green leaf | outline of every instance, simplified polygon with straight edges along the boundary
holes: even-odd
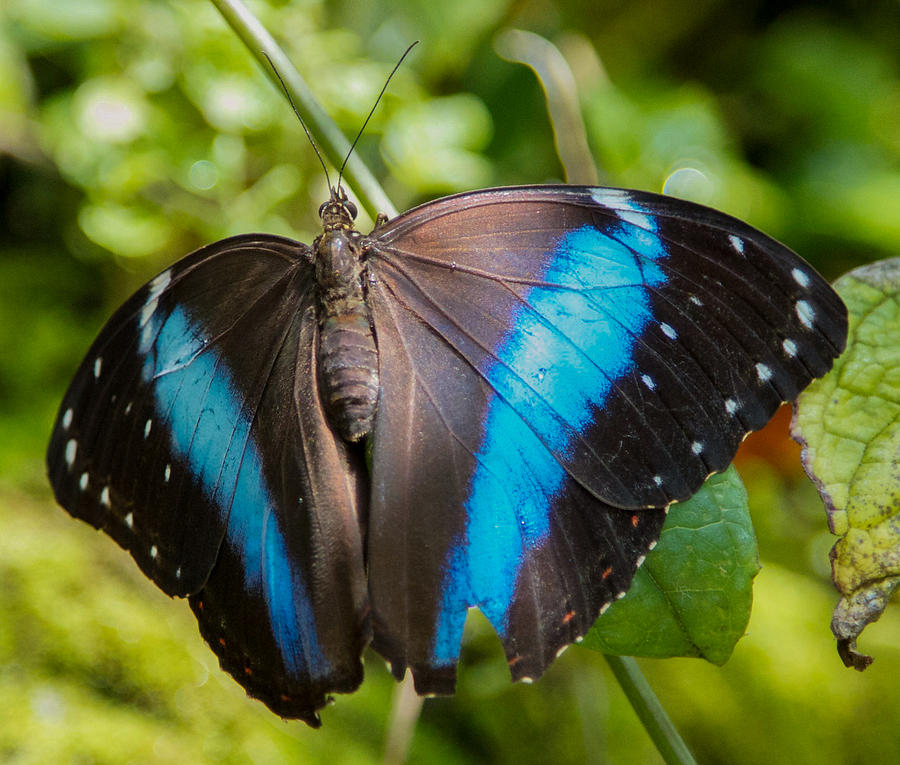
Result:
[[[848,347],[827,376],[817,381],[800,397],[793,427],[793,437],[803,445],[804,468],[817,485],[826,506],[830,530],[840,538],[832,550],[832,577],[841,597],[833,615],[832,626],[842,658],[847,665],[863,670],[872,659],[856,651],[856,640],[866,625],[879,618],[900,581],[900,258],[877,262],[846,274],[834,284],[849,309]]]
[[[723,473],[712,476],[690,500],[671,506],[659,542],[638,572],[626,596],[612,605],[585,637],[584,645],[606,653],[660,658],[676,656],[702,657],[715,664],[724,664],[730,656],[737,641],[744,633],[749,618],[752,598],[752,581],[759,569],[757,546],[748,510],[746,493],[734,466]]]

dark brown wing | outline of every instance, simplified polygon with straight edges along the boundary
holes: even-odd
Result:
[[[329,691],[351,691],[362,680],[361,652],[369,633],[359,517],[365,508],[360,483],[363,470],[326,423],[316,385],[317,328],[309,247],[274,236],[250,235],[218,242],[186,257],[142,288],[112,317],[92,347],[64,399],[48,453],[48,469],[57,499],[70,513],[107,532],[134,557],[144,572],[169,595],[190,596],[202,633],[228,670],[250,692],[283,716],[301,717],[313,725]]]
[[[744,434],[765,424],[779,405],[827,370],[845,342],[846,312],[839,298],[811,267],[787,248],[735,219],[691,203],[641,192],[581,187],[530,187],[481,191],[447,198],[412,210],[374,232],[369,242],[370,302],[379,346],[382,386],[375,431],[368,563],[376,645],[400,674],[411,665],[420,691],[450,690],[466,607],[482,609],[504,641],[515,677],[540,674],[560,648],[583,632],[614,595],[623,590],[662,526],[662,508],[695,492],[709,474],[728,466]]]

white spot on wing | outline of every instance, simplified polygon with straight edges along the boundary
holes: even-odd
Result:
[[[148,299],[157,299],[162,292],[168,286],[171,281],[171,269],[167,269],[154,278],[149,284],[149,292]]]
[[[656,486],[661,486],[663,482],[662,477],[658,475],[653,476],[653,480]]]
[[[763,383],[767,382],[772,379],[773,374],[771,369],[768,365],[761,363],[757,363],[756,366],[757,375],[760,382]]]
[[[694,455],[699,455],[703,450],[703,444],[698,441],[694,441],[691,446],[691,450]]]
[[[65,461],[69,469],[71,469],[74,463],[77,453],[77,449],[78,445],[76,439],[71,439],[66,443],[65,452]]]
[[[79,487],[82,492],[87,489],[89,481],[89,476],[87,472],[83,472],[79,479]]]
[[[180,579],[182,575],[182,570],[179,566],[176,570],[175,575],[176,579]]]
[[[69,407],[65,412],[62,418],[62,425],[64,429],[68,430],[71,425],[73,418],[73,410]]]
[[[795,282],[800,286],[804,288],[808,287],[810,282],[809,276],[804,272],[798,268],[792,268],[791,274]]]
[[[134,522],[133,513],[129,512],[124,519],[125,523],[128,528],[133,528]]]
[[[153,330],[153,325],[148,323],[158,306],[158,298],[171,281],[171,274],[169,269],[156,277],[150,282],[149,287],[148,295],[140,314],[139,321],[139,325],[142,329],[140,345],[140,351],[145,352],[149,349],[149,345],[152,338]]]
[[[147,419],[144,429],[144,438],[148,437],[151,430],[152,424],[152,419]]]
[[[792,340],[788,338],[783,341],[782,344],[783,349],[786,355],[792,358],[796,357],[798,348],[796,343]]]
[[[156,545],[152,545],[149,550],[149,554],[152,559],[156,559],[158,554],[158,549]]]
[[[661,323],[660,327],[663,333],[668,337],[673,340],[677,339],[677,333],[675,329],[670,325],[666,323]]]
[[[646,374],[640,376],[642,381],[648,389],[652,391],[656,389],[656,384],[652,377]]]
[[[740,254],[744,254],[744,241],[736,235],[732,234],[728,236],[728,238],[730,243],[734,250]]]
[[[652,225],[647,215],[637,211],[618,210],[617,215],[622,221],[640,228],[649,229]]]
[[[168,483],[170,479],[171,475],[171,465],[167,464],[165,468],[164,475],[164,479],[166,483]]]
[[[109,487],[105,485],[101,492],[100,497],[100,503],[107,508],[111,507],[111,503]]]
[[[154,323],[148,322],[142,327],[139,345],[139,352],[142,354],[146,354],[149,350],[153,341],[155,328]]]
[[[139,323],[142,328],[146,325],[152,315],[155,311],[158,305],[158,299],[152,299],[145,303],[141,311]]]
[[[124,412],[126,416],[130,414],[132,407],[132,403],[133,402],[129,401],[126,406]]]
[[[802,324],[808,329],[812,329],[815,316],[815,311],[809,302],[801,300],[796,303],[795,311]]]
[[[591,195],[592,199],[599,204],[605,206],[626,203],[630,203],[631,199],[630,193],[626,189],[598,187],[591,190]]]
[[[139,325],[141,329],[139,348],[139,353],[146,353],[152,344],[157,328],[150,320],[158,306],[158,299],[171,281],[171,269],[161,273],[150,282],[147,298],[140,314]]]
[[[647,215],[638,204],[634,203],[631,193],[623,189],[607,188],[594,188],[591,193],[592,199],[600,205],[607,207],[622,221],[643,229],[652,230],[652,223]]]
[[[702,300],[698,297],[695,295],[691,295],[690,299],[689,297],[690,302],[699,307],[703,305]]]
[[[99,378],[101,374],[102,368],[102,357],[98,356],[95,360],[93,368],[93,373],[95,378]]]
[[[738,408],[738,403],[733,399],[730,398],[725,400],[725,409],[729,414],[733,415],[737,412]]]

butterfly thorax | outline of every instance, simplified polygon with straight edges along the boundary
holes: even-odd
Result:
[[[314,243],[317,292],[317,307],[320,330],[318,354],[319,386],[320,394],[331,421],[343,438],[349,441],[358,441],[371,431],[379,387],[377,351],[363,288],[363,267],[358,232],[353,228],[352,213],[345,200],[332,198],[321,210],[325,231]]]

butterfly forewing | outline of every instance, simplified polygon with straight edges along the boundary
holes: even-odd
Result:
[[[184,595],[198,589],[208,576],[225,529],[229,485],[213,474],[216,458],[222,461],[241,447],[241,433],[226,432],[220,423],[199,418],[211,415],[213,407],[203,407],[208,398],[231,387],[235,378],[222,363],[229,343],[234,351],[240,340],[228,332],[239,317],[287,276],[289,261],[274,257],[256,258],[253,239],[229,245],[216,244],[192,254],[151,281],[124,304],[108,322],[83,361],[63,401],[48,453],[51,480],[58,499],[71,513],[104,530],[132,553],[143,570],[169,595]],[[204,480],[188,467],[210,463]],[[274,328],[266,331],[274,338],[280,331]],[[247,390],[254,381],[241,381]]]
[[[688,202],[623,190],[570,187],[529,187],[475,192],[421,206],[376,232],[371,269],[392,293],[455,348],[504,399],[519,405],[530,427],[574,476],[599,498],[621,507],[661,506],[692,495],[710,472],[725,469],[745,432],[765,424],[779,402],[792,399],[816,375],[823,374],[842,345],[846,322],[843,305],[824,280],[807,264],[784,246],[731,217]]]
[[[629,509],[662,508],[695,492],[708,475],[727,467],[745,433],[766,423],[781,401],[792,399],[815,376],[824,372],[843,345],[847,325],[842,305],[826,283],[789,249],[731,217],[680,200],[614,189],[532,187],[472,192],[421,206],[372,233],[369,258],[370,299],[384,378],[375,435],[369,561],[375,640],[400,674],[408,663],[424,692],[450,688],[466,607],[480,606],[504,641],[514,676],[539,675],[562,646],[584,632],[605,604],[627,587],[636,566],[660,533],[662,511],[632,513]],[[412,435],[423,447],[397,454],[397,442]],[[393,579],[417,580],[410,588],[393,591]]]
[[[362,680],[361,651],[369,639],[367,597],[362,562],[361,525],[366,502],[362,462],[330,431],[315,381],[318,325],[312,303],[284,300],[280,311],[258,319],[284,330],[276,349],[260,359],[266,382],[254,407],[253,428],[258,438],[245,449],[235,480],[235,492],[226,535],[216,564],[204,588],[190,599],[204,636],[219,655],[222,665],[253,695],[263,699],[277,713],[319,725],[316,710],[324,705],[330,692],[352,692]]]

